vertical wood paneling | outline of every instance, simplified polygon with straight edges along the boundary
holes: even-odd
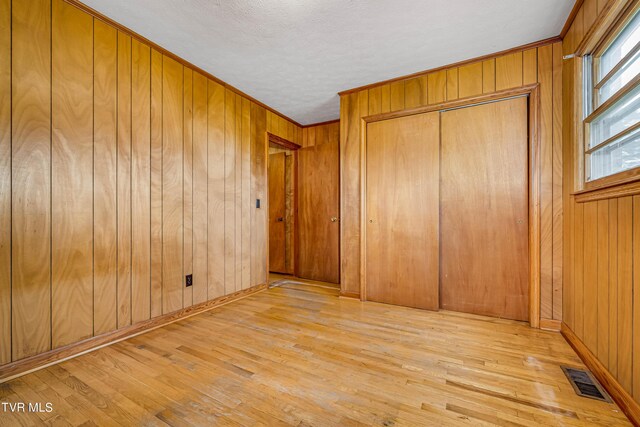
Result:
[[[552,95],[553,99],[552,152],[553,185],[552,192],[552,198],[553,222],[552,226],[553,266],[552,277],[553,287],[553,319],[561,320],[563,307],[563,226],[564,222],[563,209],[563,161],[562,128],[563,117],[562,106],[562,43],[553,43],[552,63],[553,69],[552,74],[553,84]]]
[[[416,77],[405,81],[404,89],[405,93],[405,108],[412,108],[422,106],[427,104],[427,79],[425,75],[420,77]],[[371,104],[371,99],[368,100]],[[380,90],[380,87],[376,88]]]
[[[0,223],[0,365],[100,334],[266,282],[266,126],[279,136],[301,144],[304,130],[291,122],[229,89],[225,107],[225,86],[212,81],[155,50],[144,41],[96,18],[63,0],[0,1]],[[388,111],[392,102],[389,84],[376,100]],[[225,291],[225,245],[228,250],[227,271],[234,277]],[[184,275],[194,274],[193,288],[186,288]],[[229,192],[225,194],[225,165],[229,172]],[[367,98],[363,97],[358,110],[365,113]],[[225,224],[225,199],[231,209]],[[261,209],[255,208],[255,198],[262,201]],[[329,137],[320,131],[319,141]],[[401,98],[404,109],[404,82]]]
[[[640,307],[640,216],[640,196],[633,196],[633,291],[633,305],[634,309],[633,322],[633,343],[631,350],[633,357],[632,363],[633,369],[632,376],[633,397],[636,401],[640,401]]]
[[[118,285],[117,289],[118,301],[118,310],[117,319],[119,328],[131,324],[131,246],[132,242],[131,227],[131,79],[131,37],[119,31],[118,38],[117,105],[117,217],[118,239],[117,253],[118,263]]]
[[[193,71],[185,67],[184,72],[183,97],[183,203],[183,216],[184,220],[183,235],[183,255],[184,259],[182,277],[193,273]],[[193,286],[187,287],[183,285],[183,305],[186,307],[193,305]]]
[[[169,313],[183,308],[183,251],[183,202],[183,102],[183,66],[171,58],[163,55],[163,87],[162,110],[163,114],[162,165],[162,209],[163,247],[162,262],[163,275],[162,298],[163,313]]]
[[[538,62],[538,48],[533,48],[523,52],[523,83],[524,85],[537,83],[539,79],[538,71],[539,69]],[[541,49],[552,49],[551,45],[547,45],[540,48]]]
[[[242,173],[241,182],[242,205],[241,220],[241,289],[248,289],[251,285],[251,212],[252,208],[251,181],[251,122],[250,124],[251,102],[247,99],[242,97],[242,121],[241,168]]]
[[[597,284],[598,274],[598,201],[585,203],[584,210],[584,264],[583,307],[584,331],[583,340],[585,344],[593,354],[597,354],[598,300]]]
[[[208,285],[208,268],[207,259],[208,249],[207,245],[208,237],[208,181],[207,177],[208,169],[207,128],[207,78],[198,73],[193,73],[193,80],[193,215],[193,303],[197,304],[207,300]]]
[[[11,61],[11,0],[0,0],[0,57],[5,58],[0,64],[0,365],[11,362]]]
[[[516,87],[522,86],[523,82],[523,52],[516,52],[514,53],[502,56],[496,58],[496,90],[498,91]]]
[[[405,108],[405,102],[404,81],[398,81],[390,84],[390,105],[391,111],[401,110]]]
[[[209,79],[208,84],[208,181],[209,188],[208,215],[208,298],[212,299],[224,295],[225,289],[225,149],[225,90],[223,86]]]
[[[98,20],[94,20],[94,115],[93,119],[94,165],[94,181],[93,185],[94,199],[94,334],[98,335],[117,328],[117,213],[116,205],[117,193],[116,172],[117,140],[116,112],[117,102],[117,30]]]
[[[93,330],[93,120],[93,19],[76,8],[60,0],[52,0],[52,146],[51,158],[52,260],[52,301],[52,348],[59,347],[92,336]]]
[[[574,235],[575,240],[574,265],[574,274],[573,289],[575,301],[574,308],[574,331],[579,338],[583,339],[584,335],[584,268],[583,270],[584,261],[584,204],[576,204],[574,215]]]
[[[234,171],[235,175],[234,182],[234,192],[235,196],[234,201],[235,225],[233,242],[235,247],[234,262],[234,287],[232,293],[241,289],[242,269],[242,173],[242,155],[241,151],[242,137],[242,96],[236,94],[235,109],[235,142],[234,146],[235,152],[235,162]],[[287,127],[287,138],[292,142],[295,138],[295,134],[293,126],[290,122],[286,121]]]
[[[381,86],[381,108],[380,112],[385,113],[391,111],[391,86],[390,84],[386,84]]]
[[[617,375],[617,362],[618,356],[617,352],[618,308],[617,281],[618,271],[617,267],[618,235],[618,199],[612,199],[608,201],[609,216],[608,243],[609,250],[608,259],[608,265],[609,277],[607,277],[608,295],[609,306],[604,308],[608,311],[606,314],[608,321],[608,334],[609,340],[608,353],[609,359],[606,364],[610,372],[616,377]]]
[[[609,308],[609,294],[608,290],[609,286],[609,204],[607,200],[599,200],[598,205],[597,232],[597,291],[596,295],[597,306],[594,308],[597,313],[597,353],[594,353],[605,366],[608,366],[609,357],[608,353],[609,347],[609,326],[608,322]]]
[[[479,95],[483,93],[483,62],[476,62],[459,67],[459,96],[462,98]]]
[[[368,114],[372,115],[381,113],[382,109],[382,86],[376,86],[376,87],[369,89],[368,100],[369,101]]]
[[[151,154],[150,150],[151,138],[151,53],[150,48],[136,40],[132,40],[132,176],[131,215],[132,239],[132,303],[132,323],[151,318],[151,207]]]
[[[618,328],[617,339],[618,343],[617,378],[622,387],[628,392],[632,394],[632,375],[633,371],[632,362],[633,328],[633,312],[634,308],[633,291],[633,240],[634,220],[634,209],[632,196],[618,199],[618,248],[617,253],[618,263],[618,286],[617,290],[618,298]]]
[[[12,294],[12,359],[16,360],[49,350],[51,346],[50,304],[51,266],[50,262],[51,192],[50,172],[51,164],[51,51],[51,5],[49,0],[13,1],[12,14],[12,50],[11,54],[12,74]]]
[[[235,201],[236,193],[235,180],[236,176],[235,172],[236,164],[235,160],[236,154],[236,94],[228,89],[225,92],[225,105],[224,150],[224,286],[225,294],[235,291],[235,207]],[[283,130],[278,124],[278,129],[279,135],[282,135]]]
[[[252,187],[254,191],[254,199],[259,199],[262,206],[258,209],[252,209],[253,215],[251,220],[253,233],[251,245],[252,251],[252,263],[251,267],[252,285],[266,283],[267,255],[267,220],[268,216],[266,170],[267,161],[266,152],[266,111],[263,107],[251,102],[251,116],[250,120],[251,128],[251,133]]]
[[[446,98],[447,74],[445,70],[444,70],[429,74],[428,74],[427,78],[428,82],[428,88],[427,92],[428,96],[428,104],[433,104],[437,103],[444,102]]]
[[[150,196],[151,202],[150,224],[151,232],[151,302],[150,306],[151,318],[162,314],[162,299],[163,273],[162,262],[163,258],[162,251],[163,228],[162,223],[162,212],[163,156],[163,126],[162,121],[163,83],[163,59],[162,54],[155,50],[151,50],[151,173],[151,192]]]
[[[459,91],[458,68],[454,68],[446,70],[446,100],[449,101],[455,100],[459,98]]]
[[[483,61],[483,94],[491,93],[495,91],[496,76],[495,75],[495,59],[491,59]]]
[[[541,318],[551,319],[553,315],[553,285],[552,280],[553,244],[553,205],[553,147],[552,143],[553,131],[553,92],[552,45],[547,45],[538,49],[537,75],[540,83],[540,138],[551,143],[541,145],[540,155],[541,169],[540,183],[541,211],[541,255],[540,260]]]

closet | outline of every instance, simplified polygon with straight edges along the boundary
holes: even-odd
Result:
[[[365,294],[367,300],[433,310],[442,309],[519,320],[528,320],[529,306],[528,236],[529,222],[528,178],[529,150],[527,96],[486,103],[371,122],[367,124],[365,155],[366,168],[365,197]]]

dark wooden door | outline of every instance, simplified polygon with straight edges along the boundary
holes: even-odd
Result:
[[[286,273],[286,247],[285,224],[286,209],[285,202],[286,185],[285,180],[285,152],[269,154],[268,191],[269,189],[269,270],[273,272]]]

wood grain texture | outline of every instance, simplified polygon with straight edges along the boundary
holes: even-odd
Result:
[[[162,191],[163,179],[163,114],[162,110],[163,100],[163,58],[161,53],[152,48],[151,55],[151,139],[150,147],[151,167],[150,176],[151,180],[150,197],[151,259],[151,299],[150,308],[151,318],[163,314],[162,304],[163,288],[163,242],[162,206],[163,195]]]
[[[537,82],[540,80],[539,71],[538,56],[540,51],[545,50],[551,50],[553,45],[548,45],[538,48],[530,49],[523,51],[523,84],[532,84]]]
[[[193,73],[193,80],[193,252],[193,304],[200,304],[208,299],[208,182],[208,162],[207,123],[208,116],[207,83],[207,78],[198,73]]]
[[[241,151],[241,220],[241,260],[240,289],[244,290],[251,287],[251,216],[253,205],[253,199],[251,191],[251,171],[252,167],[251,158],[251,102],[247,99],[242,97],[242,128]]]
[[[552,151],[553,182],[552,191],[552,208],[553,212],[552,237],[553,242],[552,246],[553,256],[552,264],[553,306],[553,319],[559,320],[563,318],[563,282],[564,262],[563,252],[564,248],[563,235],[564,224],[563,177],[563,141],[562,137],[563,109],[563,102],[562,97],[563,83],[562,66],[563,62],[562,43],[553,43],[552,76],[553,83],[552,96],[553,100]]]
[[[299,199],[298,204],[299,232],[298,263],[298,276],[304,278],[326,282],[339,283],[339,222],[332,219],[339,219],[339,133],[331,130],[326,133],[326,140],[312,147],[308,147],[298,150],[299,161],[298,178]],[[337,124],[328,126],[339,130]]]
[[[132,253],[131,212],[131,119],[132,112],[131,105],[131,37],[119,31],[117,37],[118,43],[117,82],[117,215],[118,243],[117,248],[118,270],[118,283],[117,292],[118,300],[117,323],[120,328],[131,324],[131,257]]]
[[[618,357],[617,364],[617,379],[625,391],[631,394],[633,390],[633,359],[632,355],[633,337],[633,318],[634,314],[633,285],[633,249],[634,209],[632,196],[618,199],[618,239],[617,262],[618,276],[617,293],[618,297],[617,320],[618,325],[617,332]]]
[[[579,338],[583,340],[584,334],[584,267],[583,269],[584,261],[584,204],[579,204],[575,205],[574,222],[575,253],[573,253],[574,275],[574,297],[575,301],[574,322],[574,331]]]
[[[235,213],[236,207],[236,103],[236,94],[229,90],[225,90],[224,135],[224,293],[231,291],[235,291],[236,261],[235,239],[236,219]],[[280,135],[286,134],[285,126],[280,126],[280,121],[278,120],[276,127],[276,132]],[[275,114],[273,118],[278,119]]]
[[[10,60],[5,60],[0,63],[0,365],[11,362],[11,207],[12,203],[11,196],[12,192],[11,187],[11,66]],[[0,57],[10,59],[11,55],[11,0],[0,0]]]
[[[597,332],[597,299],[598,295],[597,290],[597,269],[598,265],[597,248],[598,224],[597,220],[598,210],[598,202],[590,202],[585,204],[584,211],[584,254],[583,277],[584,283],[583,287],[584,321],[584,334],[583,341],[592,353],[597,354],[597,341],[598,337]]]
[[[285,159],[286,155],[284,152],[269,154],[268,179],[269,191],[268,195],[269,217],[269,271],[274,272],[286,273],[286,254],[287,250],[286,246],[285,227],[285,201],[286,197],[285,180]]]
[[[56,348],[93,336],[93,128],[93,18],[60,0],[53,0],[52,5],[52,160],[51,179],[52,214],[51,261],[52,268],[51,305],[52,348]]]
[[[441,306],[446,309],[526,321],[529,317],[528,294],[528,205],[527,194],[528,180],[526,175],[528,154],[527,133],[527,101],[524,97],[510,100],[450,111],[442,113],[441,228],[442,261],[441,268]],[[484,212],[480,218],[475,213],[480,211]]]
[[[495,72],[495,59],[490,59],[482,62],[483,66],[483,93],[485,94],[494,92],[495,90],[496,77]]]
[[[182,275],[183,269],[183,133],[183,66],[171,58],[163,56],[163,100],[162,104],[163,118],[162,169],[162,263],[163,275],[162,298],[163,315],[183,308],[183,292],[184,280]]]
[[[427,94],[428,87],[427,76],[421,76],[405,81],[404,87],[405,95],[404,94],[405,104],[404,108],[412,108],[422,106],[427,104],[428,97]],[[374,114],[373,112],[369,111],[369,114]],[[371,97],[369,101],[371,104]]]
[[[367,124],[366,157],[366,298],[373,301],[432,310],[439,309],[439,281],[438,277],[439,253],[439,207],[438,200],[439,170],[440,112],[429,113]]]
[[[251,270],[253,287],[258,283],[267,283],[268,231],[268,214],[266,206],[268,190],[267,185],[267,142],[266,133],[267,125],[266,121],[267,113],[265,109],[257,104],[251,103],[251,134],[252,144],[251,148],[252,168],[252,187],[254,191],[254,198],[261,201],[261,208],[253,210],[252,228],[255,232],[252,236],[251,246],[252,250],[252,263]]]
[[[446,69],[446,100],[449,101],[455,100],[459,98],[459,81],[458,68]]]
[[[17,399],[31,391],[54,397],[58,423],[80,424],[89,416],[94,424],[182,424],[209,425],[212,419],[224,424],[277,425],[374,425],[383,422],[405,425],[630,425],[616,405],[576,397],[559,367],[562,363],[581,368],[585,366],[558,333],[539,332],[519,323],[451,313],[436,313],[360,302],[326,293],[325,289],[309,286],[294,285],[271,289],[216,309],[3,384],[6,398]],[[300,358],[301,350],[310,353],[315,363]],[[395,391],[382,398],[375,392],[382,389]],[[369,344],[377,351],[361,351]],[[257,378],[265,379],[256,391]],[[59,398],[50,390],[58,390],[64,397]],[[434,359],[443,368],[434,370]],[[340,352],[340,363],[336,363],[337,348]],[[533,359],[536,363],[513,363]],[[233,395],[229,395],[229,383],[233,384]],[[349,406],[334,403],[352,401]],[[291,332],[291,324],[296,325],[296,333]],[[495,363],[479,363],[489,358]],[[332,336],[340,328],[339,338]],[[321,318],[310,322],[310,316]]]
[[[390,85],[390,107],[391,111],[401,110],[405,108],[405,98],[404,81],[398,81],[400,82],[395,82]]]
[[[208,193],[208,283],[208,298],[212,299],[224,295],[225,291],[225,90],[223,86],[209,79],[208,84]]]
[[[594,308],[597,314],[597,350],[595,353],[604,366],[608,368],[609,356],[609,323],[609,258],[610,254],[609,245],[609,204],[607,200],[597,202],[597,244],[597,306]]]
[[[640,339],[639,335],[640,329],[640,227],[636,226],[640,223],[640,196],[633,196],[633,220],[634,224],[633,231],[633,305],[634,309],[633,322],[633,344],[631,349],[633,370],[632,375],[633,396],[636,402],[640,402]]]
[[[188,307],[193,305],[193,285],[190,287],[186,287],[186,275],[193,275],[193,257],[194,253],[193,242],[194,238],[193,215],[193,207],[194,203],[193,196],[193,121],[193,99],[194,95],[193,78],[193,71],[184,67],[183,100],[183,195],[182,205],[184,226],[183,227],[183,269],[182,273],[183,281],[183,307]]]
[[[51,349],[50,307],[51,301],[50,287],[51,283],[50,245],[51,227],[51,132],[51,3],[47,0],[15,1],[12,6],[12,46],[11,55],[12,77],[12,163],[12,269],[12,357],[14,361]]]
[[[502,90],[510,88],[522,86],[523,84],[523,52],[516,52],[514,53],[498,57],[495,59],[496,77],[496,90]]]
[[[151,315],[151,153],[151,55],[150,48],[134,39],[132,43],[132,158],[131,204],[132,250],[131,314],[133,323],[149,319]]]
[[[553,146],[552,141],[553,135],[553,66],[552,45],[548,45],[538,49],[536,74],[540,85],[541,108],[540,113],[540,138],[552,143],[541,145],[540,159],[542,166],[542,173],[540,179],[541,205],[541,261],[540,273],[541,289],[541,318],[553,318],[553,177]]]
[[[99,21],[94,21],[94,69],[93,120],[94,180],[93,184],[94,206],[93,232],[94,236],[94,281],[93,285],[94,303],[94,334],[98,335],[116,329],[117,325],[117,187],[117,122],[117,30]]]
[[[609,250],[608,257],[608,277],[605,278],[607,282],[608,292],[608,307],[605,307],[608,327],[608,360],[603,363],[615,378],[617,376],[618,346],[617,333],[618,335],[618,297],[617,293],[618,287],[618,270],[617,266],[618,262],[617,258],[618,252],[618,200],[615,199],[607,201],[609,222],[608,231],[608,246]]]
[[[224,295],[224,199],[225,90],[233,95],[233,210],[234,279],[228,292],[266,282],[266,214],[255,207],[254,195],[266,202],[266,107],[255,101],[257,126],[253,126],[252,102],[233,88],[189,66],[184,71],[184,61],[75,1],[62,0],[0,0],[0,53],[11,60],[0,61],[0,279],[0,366],[35,356],[56,347],[65,348],[89,337],[126,329],[197,301],[201,303]],[[270,110],[270,124],[280,135],[300,144],[303,128]],[[196,277],[193,289],[184,289],[184,275],[193,271]]]
[[[477,62],[466,65],[460,67],[458,72],[459,74],[459,94],[460,98],[464,98],[472,96],[483,94],[483,62]]]

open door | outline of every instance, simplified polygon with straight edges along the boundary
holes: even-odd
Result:
[[[269,268],[270,272],[287,273],[286,269],[286,232],[285,227],[286,205],[286,189],[285,152],[269,154],[268,191],[269,189]]]
[[[339,141],[335,140],[312,146],[299,149],[298,154],[299,169],[298,174],[299,191],[298,208],[299,230],[299,240],[298,275],[303,278],[333,283],[339,283],[339,236],[340,232],[339,219]]]

